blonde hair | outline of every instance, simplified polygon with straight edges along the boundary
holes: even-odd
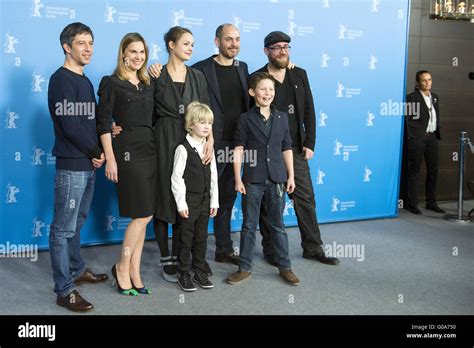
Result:
[[[208,105],[195,101],[189,104],[186,109],[185,120],[185,128],[188,133],[192,133],[192,126],[197,123],[204,121],[206,122],[213,123],[214,119],[214,116],[212,111]]]
[[[141,68],[137,72],[137,76],[140,81],[148,85],[150,84],[150,78],[146,71],[149,52],[148,47],[143,37],[138,33],[127,33],[122,39],[120,43],[119,48],[117,60],[117,65],[114,72],[120,80],[127,80],[127,69],[125,65],[124,58],[124,54],[126,49],[131,43],[138,42],[142,42],[144,46],[146,58]]]

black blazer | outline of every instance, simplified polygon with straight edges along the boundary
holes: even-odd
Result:
[[[417,90],[407,95],[406,100],[407,105],[406,108],[407,112],[405,126],[406,134],[408,138],[421,138],[425,135],[429,120],[429,110],[419,88]],[[439,98],[436,94],[431,92],[433,104],[433,106],[436,112],[436,130],[435,132],[437,139],[441,140],[440,127]],[[416,110],[415,105],[419,105],[419,116]]]
[[[223,135],[224,121],[225,116],[221,99],[219,86],[214,65],[214,58],[216,54],[206,59],[195,63],[192,67],[203,72],[207,82],[209,98],[210,100],[210,106],[214,114],[213,134],[214,138],[214,147],[216,151],[224,148],[222,140]],[[238,73],[242,88],[242,93],[244,100],[245,110],[249,111],[249,100],[247,80],[248,76],[249,76],[247,64],[241,61],[235,60],[234,64],[237,68]]]
[[[234,135],[234,140],[235,146],[243,146],[245,150],[256,152],[256,157],[254,156],[255,163],[244,162],[244,167],[242,181],[246,183],[261,183],[268,179],[268,174],[271,180],[277,183],[282,183],[287,181],[287,170],[283,158],[282,151],[291,150],[291,141],[287,114],[272,108],[273,120],[270,135],[267,139],[261,123],[258,119],[261,115],[258,107],[255,106],[247,112],[240,115]]]
[[[295,94],[296,112],[299,122],[300,145],[301,145],[314,151],[316,140],[316,119],[313,98],[306,71],[303,69],[296,67],[293,69],[286,69],[286,78],[288,78],[291,86],[294,86],[293,90]],[[267,65],[264,66],[255,72],[268,72]]]

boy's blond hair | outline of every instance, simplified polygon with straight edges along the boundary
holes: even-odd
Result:
[[[189,104],[186,109],[185,120],[185,128],[188,133],[192,133],[192,126],[197,123],[204,121],[211,123],[213,123],[214,117],[213,113],[209,106],[205,104],[196,101]]]

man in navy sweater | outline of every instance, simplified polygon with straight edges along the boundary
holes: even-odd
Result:
[[[80,231],[87,217],[94,192],[95,178],[95,169],[101,167],[106,159],[99,145],[95,122],[96,102],[92,84],[84,74],[84,66],[89,64],[93,53],[93,33],[89,27],[81,23],[71,23],[61,31],[60,40],[65,56],[65,63],[51,76],[48,91],[48,105],[55,132],[55,144],[52,152],[56,159],[56,170],[54,194],[54,213],[50,231],[49,244],[57,304],[73,311],[85,312],[93,309],[93,305],[82,298],[74,287],[84,283],[96,283],[108,279],[107,274],[94,274],[90,268],[86,268],[80,252]]]

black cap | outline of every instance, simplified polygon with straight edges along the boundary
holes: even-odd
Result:
[[[264,40],[264,46],[267,47],[279,42],[285,42],[289,43],[291,41],[291,37],[284,33],[285,32],[277,31],[273,31],[266,36]]]

